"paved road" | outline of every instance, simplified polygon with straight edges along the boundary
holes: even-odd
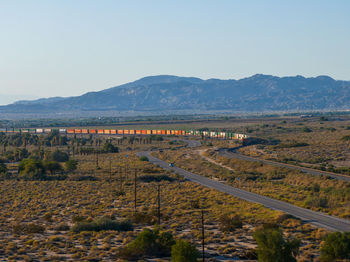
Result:
[[[323,176],[327,176],[340,180],[349,181],[350,183],[350,176],[349,176],[322,171],[309,168],[301,167],[283,163],[267,160],[252,157],[244,155],[238,153],[234,150],[224,149],[219,149],[218,151],[220,155],[230,158],[232,158],[254,162],[260,162],[271,165],[279,167],[284,167],[301,171],[312,175]]]
[[[217,190],[248,201],[258,203],[275,210],[279,210],[299,218],[306,222],[334,231],[350,231],[350,221],[327,215],[323,213],[313,211],[295,206],[284,202],[239,189],[233,187],[190,172],[177,167],[169,167],[168,163],[161,160],[150,155],[150,152],[139,152],[138,156],[147,156],[151,162],[167,170],[172,170],[177,173],[184,176],[188,180],[195,182],[207,187],[212,188]]]

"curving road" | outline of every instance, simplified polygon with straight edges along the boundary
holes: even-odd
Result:
[[[298,207],[288,203],[263,196],[233,187],[187,171],[177,167],[170,167],[169,164],[157,158],[150,155],[150,152],[138,152],[137,156],[144,156],[148,157],[149,161],[163,168],[163,169],[173,171],[183,176],[190,181],[198,183],[204,186],[218,190],[247,201],[258,203],[275,210],[279,210],[299,218],[308,223],[334,231],[350,231],[350,221],[327,215],[326,214]],[[195,146],[193,143],[191,146]]]
[[[283,167],[298,170],[302,172],[307,173],[312,175],[323,176],[328,176],[333,178],[336,179],[350,182],[350,176],[343,175],[314,169],[302,167],[297,166],[283,163],[267,160],[257,158],[248,156],[238,153],[233,149],[219,149],[218,151],[220,155],[230,158],[232,158],[253,162],[261,162],[265,164],[271,165],[279,167]]]

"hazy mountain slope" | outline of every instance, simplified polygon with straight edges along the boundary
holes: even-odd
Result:
[[[146,110],[154,111],[161,110],[189,110],[193,109],[212,110],[253,111],[335,109],[350,109],[350,81],[338,81],[326,76],[321,76],[313,78],[305,78],[301,76],[289,77],[278,77],[266,75],[255,75],[251,77],[238,80],[223,80],[215,79],[203,80],[195,78],[164,76],[158,76],[146,77],[130,83],[97,92],[90,92],[78,97],[44,99],[32,101],[23,101],[10,105],[0,107],[0,112],[57,112],[90,110],[88,111],[105,110],[135,110],[139,111]]]

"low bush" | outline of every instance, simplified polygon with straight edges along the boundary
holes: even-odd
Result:
[[[39,233],[43,233],[45,230],[46,229],[42,226],[38,224],[32,223],[28,223],[30,224],[17,224],[13,226],[13,233],[16,234],[28,234]]]
[[[140,212],[135,212],[137,213],[133,213],[129,218],[133,223],[140,224],[155,224],[157,221],[157,217],[156,217],[152,214]]]
[[[68,225],[64,224],[60,224],[53,229],[56,231],[69,231],[70,229],[70,227]]]
[[[84,231],[96,231],[96,232],[104,230],[126,231],[129,231],[133,229],[132,224],[128,221],[119,221],[113,220],[109,218],[103,217],[90,222],[85,221],[79,222],[71,228],[71,232],[72,231],[76,233]]]
[[[171,261],[178,262],[196,262],[199,255],[199,253],[195,246],[188,242],[183,240],[177,240],[175,245],[172,246],[171,253]]]
[[[350,233],[348,232],[343,233],[339,232],[334,232],[327,235],[321,248],[321,260],[324,261],[336,261],[346,259],[350,259]]]
[[[144,156],[142,156],[138,159],[141,161],[149,161],[148,157]]]
[[[128,260],[134,260],[141,259],[147,256],[150,257],[163,257],[171,255],[171,248],[175,243],[172,234],[168,232],[161,232],[157,229],[152,230],[147,228],[137,235],[136,239],[129,244],[125,247],[120,250],[118,256],[121,258]]]
[[[258,261],[273,262],[295,262],[297,261],[295,257],[298,255],[301,242],[298,239],[284,240],[282,230],[277,226],[273,224],[266,224],[260,228],[255,231],[253,236],[256,241],[258,245],[257,251],[258,257]]]
[[[139,180],[143,182],[149,183],[150,182],[157,182],[166,181],[173,182],[175,179],[166,175],[146,175],[138,177]]]
[[[230,215],[224,214],[226,215],[222,215],[219,219],[219,226],[221,231],[226,232],[232,232],[234,231],[238,228],[242,228],[243,223],[242,222],[241,218],[237,215]]]
[[[69,177],[69,180],[72,181],[95,181],[99,180],[95,177],[90,175],[77,175]]]

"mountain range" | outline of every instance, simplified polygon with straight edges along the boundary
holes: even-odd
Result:
[[[96,92],[91,92],[75,97],[59,97],[47,98],[30,101],[19,101],[12,104],[0,107],[0,113],[49,113],[72,112],[103,111],[143,111],[154,112],[189,111],[194,110],[203,112],[210,111],[255,112],[319,110],[345,110],[350,109],[350,81],[335,80],[328,76],[322,76],[307,78],[302,76],[284,77],[258,74],[250,77],[237,80],[228,80],[212,79],[204,80],[193,77],[181,77],[168,75],[150,76],[125,84]]]

